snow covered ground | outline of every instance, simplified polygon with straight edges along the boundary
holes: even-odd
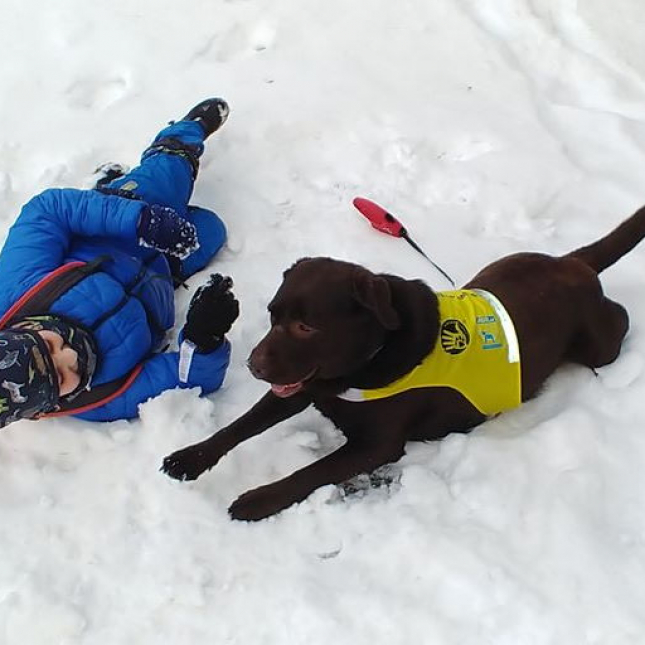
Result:
[[[645,201],[645,5],[637,0],[272,0],[152,1],[2,0],[0,27],[0,216],[4,233],[25,201],[48,186],[87,186],[93,167],[108,160],[133,163],[157,129],[206,96],[222,95],[231,102],[231,120],[209,143],[194,200],[218,211],[229,224],[230,242],[210,268],[233,276],[244,313],[232,332],[233,361],[224,389],[205,400],[193,392],[169,392],[143,406],[141,421],[96,425],[70,420],[15,423],[0,434],[0,642],[4,645],[292,644],[387,645],[643,645],[645,639],[645,244],[603,275],[606,291],[630,310],[632,327],[619,361],[595,375],[577,366],[561,369],[538,399],[475,430],[434,444],[413,444],[394,471],[399,483],[346,497],[330,486],[273,519],[253,524],[231,522],[225,509],[240,492],[280,477],[330,451],[341,439],[327,422],[311,411],[240,447],[194,484],[174,482],[157,472],[162,456],[227,424],[265,391],[244,367],[246,357],[267,326],[265,307],[287,265],[303,255],[329,255],[366,264],[374,270],[423,277],[435,288],[447,288],[440,276],[405,244],[372,231],[350,206],[355,195],[373,198],[400,215],[415,239],[460,282],[500,255],[520,250],[566,252],[605,233]],[[183,317],[190,293],[179,294],[178,321]]]

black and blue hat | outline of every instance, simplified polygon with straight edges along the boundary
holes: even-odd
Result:
[[[10,328],[0,331],[0,428],[19,419],[33,419],[43,414],[56,410],[60,400],[57,372],[44,340],[37,332],[45,330],[59,334],[65,343],[77,352],[80,384],[74,391],[64,397],[66,401],[72,400],[89,387],[96,369],[97,357],[96,344],[90,332],[74,323],[55,315],[26,317],[12,324]]]
[[[0,331],[0,427],[22,418],[35,418],[41,414],[54,410],[59,399],[58,382],[55,368],[44,341],[37,333],[10,329]]]

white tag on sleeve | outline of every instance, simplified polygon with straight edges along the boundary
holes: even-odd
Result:
[[[196,348],[195,344],[187,340],[184,340],[181,345],[178,369],[180,382],[187,383],[193,356]]]

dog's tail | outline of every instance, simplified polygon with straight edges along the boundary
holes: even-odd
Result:
[[[599,273],[615,263],[623,256],[633,249],[645,236],[645,205],[607,235],[599,240],[587,246],[577,249],[564,257],[573,257],[579,259]]]

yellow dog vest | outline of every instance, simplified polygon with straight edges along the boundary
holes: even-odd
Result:
[[[406,375],[384,387],[369,390],[349,389],[338,397],[350,401],[367,401],[390,397],[415,388],[449,387],[458,391],[484,415],[490,416],[521,405],[521,380],[519,347],[513,323],[500,301],[492,294],[482,290],[459,290],[438,293],[440,324],[439,337],[434,348],[419,365]]]

